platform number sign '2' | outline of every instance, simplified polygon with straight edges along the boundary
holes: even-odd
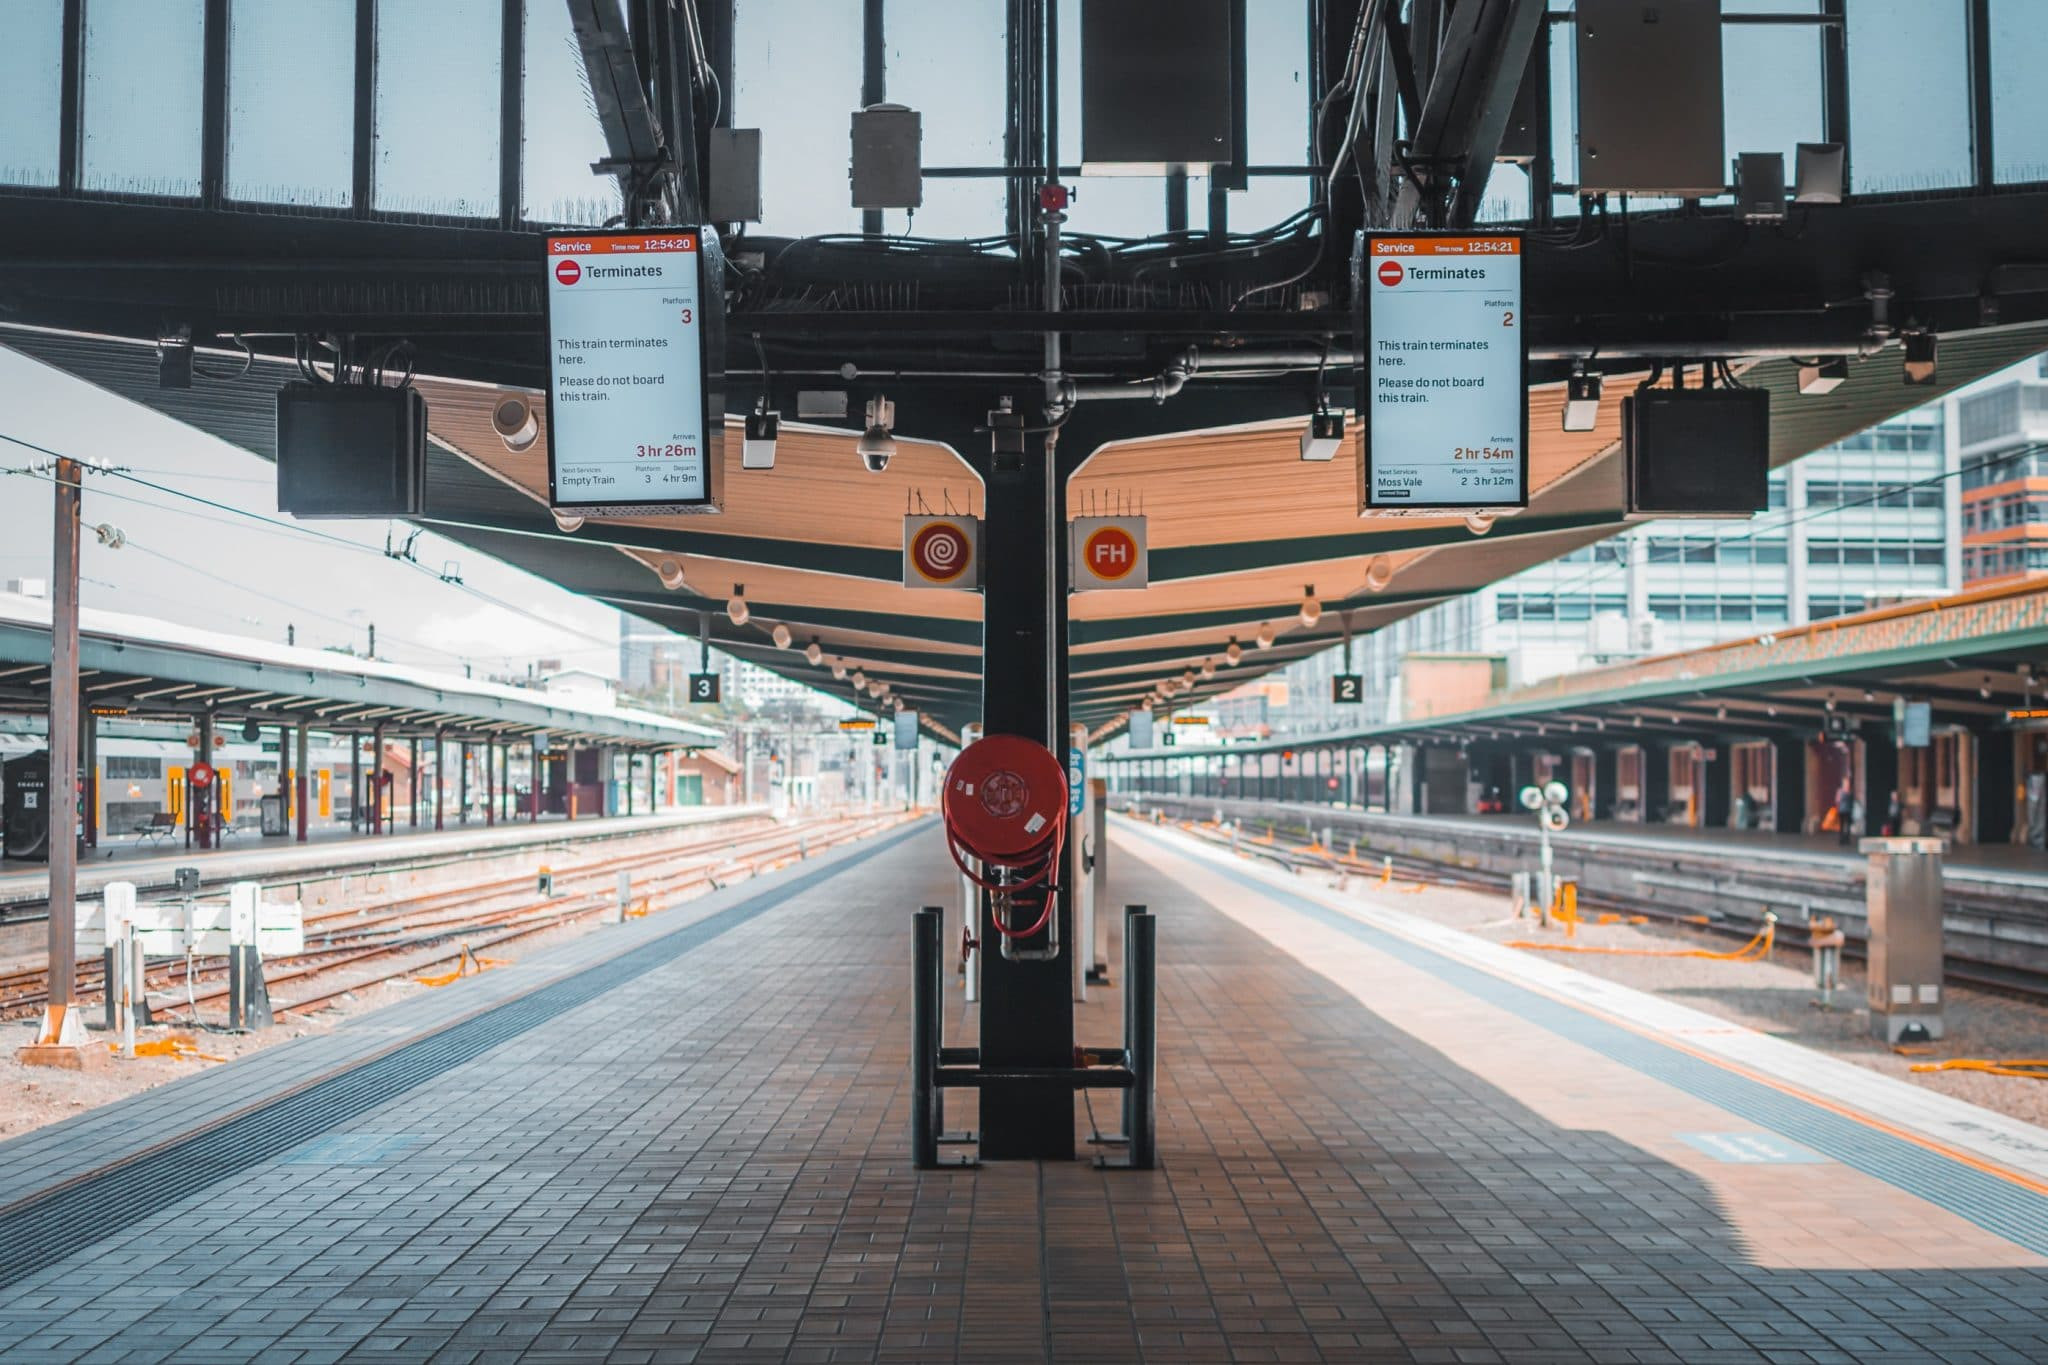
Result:
[[[715,673],[694,673],[689,676],[689,698],[692,704],[717,704],[720,700],[720,676]]]
[[[1345,673],[1334,675],[1332,681],[1332,700],[1334,704],[1361,704],[1363,700],[1363,684],[1362,675]]]

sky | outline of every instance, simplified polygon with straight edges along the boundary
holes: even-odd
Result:
[[[404,523],[336,521],[298,523],[276,512],[275,467],[259,457],[5,348],[0,348],[0,438],[0,511],[0,580],[50,577],[54,490],[48,480],[19,472],[48,457],[13,442],[23,440],[67,456],[109,462],[133,475],[88,474],[83,499],[82,604],[160,618],[198,627],[282,641],[291,625],[301,646],[367,648],[368,625],[376,624],[378,656],[456,672],[469,663],[480,674],[524,670],[528,660],[545,657],[616,676],[620,614],[432,533],[420,533],[413,553],[424,569],[384,557],[387,529],[401,546],[412,529]],[[99,544],[90,529],[104,522],[122,530],[128,542],[117,550]],[[438,576],[451,564],[464,585],[445,584]],[[204,505],[196,499],[225,504],[241,513]]]

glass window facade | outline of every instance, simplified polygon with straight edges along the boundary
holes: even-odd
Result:
[[[227,197],[241,201],[331,207],[347,207],[353,192],[355,0],[299,0],[288,6],[269,0],[234,0],[230,8]]]
[[[203,65],[203,0],[90,0],[85,4],[80,174],[82,188],[123,194],[195,198],[200,190]]]
[[[0,184],[51,186],[58,184],[61,126],[62,7],[47,0],[0,0],[0,21],[9,37],[0,47]]]
[[[495,217],[499,206],[499,117],[502,10],[498,0],[378,0],[376,37],[374,206],[381,211],[467,217]]]
[[[1966,0],[1846,0],[1851,189],[1860,192],[1922,191],[1968,185],[1973,178]]]
[[[521,214],[528,221],[569,226],[599,226],[621,212],[623,206],[616,176],[594,176],[589,167],[608,156],[608,148],[591,98],[581,55],[566,6],[558,0],[525,0],[522,81]]]

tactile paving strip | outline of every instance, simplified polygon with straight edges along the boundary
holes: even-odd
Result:
[[[194,1136],[55,1191],[0,1218],[0,1288],[245,1169],[275,1157],[542,1024],[696,948],[795,896],[923,831],[922,823],[913,825],[600,964],[574,974]]]

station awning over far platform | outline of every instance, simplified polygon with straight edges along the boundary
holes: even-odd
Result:
[[[1857,724],[1890,724],[1896,699],[1930,703],[1933,723],[1982,729],[2013,722],[2012,699],[2036,697],[2048,708],[2048,579],[2032,579],[1849,615],[1705,648],[1565,674],[1499,693],[1485,706],[1346,731],[1256,743],[1141,751],[1120,757],[1192,758],[1327,746],[1446,743],[1539,736],[1569,743],[1572,736],[1641,734],[1690,739],[1707,732],[1773,735],[1821,734],[1831,713]]]
[[[643,749],[709,749],[725,738],[715,730],[646,712],[339,653],[276,644],[119,613],[82,608],[80,626],[82,704],[97,714],[186,721],[208,710],[221,718],[338,731],[382,729],[389,735],[448,733],[452,737],[499,739],[544,734],[554,743],[609,745]],[[49,601],[0,592],[0,711],[43,712],[47,708],[51,658]]]

